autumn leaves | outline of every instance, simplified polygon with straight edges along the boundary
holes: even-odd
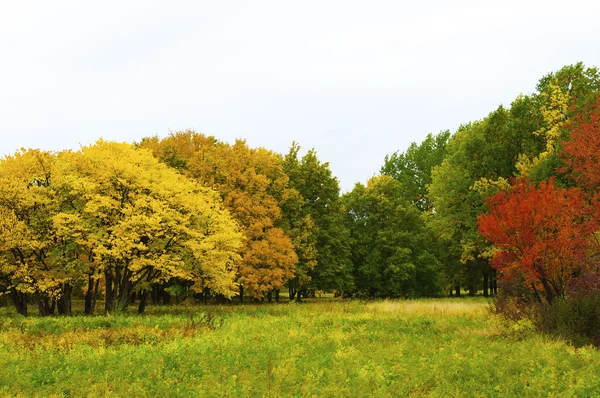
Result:
[[[173,133],[163,140],[148,138],[135,145],[101,141],[77,151],[54,153],[31,150],[19,152],[2,160],[0,166],[0,289],[10,296],[18,312],[27,314],[27,303],[37,303],[41,314],[71,313],[71,298],[75,293],[85,297],[85,313],[93,313],[99,298],[104,298],[104,312],[121,311],[137,300],[138,312],[143,312],[153,285],[174,281],[197,292],[206,292],[226,298],[236,295],[270,300],[288,286],[292,297],[306,295],[309,282],[319,284],[320,277],[316,270],[319,238],[324,262],[319,272],[329,274],[327,253],[331,251],[336,232],[323,231],[328,226],[312,218],[342,218],[339,202],[339,186],[326,165],[318,161],[313,151],[300,160],[297,145],[284,157],[262,148],[252,149],[240,140],[231,145],[191,131]],[[309,174],[319,188],[308,191],[305,178]],[[323,200],[315,207],[310,195],[318,195]],[[287,173],[296,176],[293,185]]]
[[[561,181],[557,184],[555,175],[537,185],[525,176],[515,180],[508,190],[500,192],[486,200],[490,213],[479,216],[479,232],[494,244],[493,265],[503,272],[506,279],[520,280],[530,285],[537,299],[541,301],[540,292],[550,304],[557,297],[564,297],[570,284],[577,283],[577,278],[597,274],[597,259],[600,252],[597,235],[600,224],[600,183],[597,159],[600,149],[600,98],[576,113],[573,118],[562,126],[568,137],[562,144],[558,156],[563,165],[556,170]]]
[[[2,223],[0,273],[3,288],[14,298],[28,293],[44,315],[53,313],[55,302],[69,301],[62,306],[65,313],[70,313],[70,294],[73,287],[94,289],[99,279],[104,280],[105,308],[107,312],[123,309],[128,305],[134,291],[144,293],[152,282],[177,278],[193,282],[200,287],[208,287],[229,297],[236,292],[234,263],[239,257],[238,250],[242,245],[243,237],[231,216],[222,206],[218,195],[211,189],[202,187],[155,159],[150,152],[137,149],[130,145],[100,141],[77,152],[48,153],[30,150],[8,157],[0,164]],[[91,313],[94,309],[95,294],[86,294],[86,309]]]

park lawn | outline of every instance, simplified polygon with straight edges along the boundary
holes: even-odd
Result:
[[[75,396],[170,396],[445,396],[600,396],[600,352],[592,347],[576,348],[563,341],[539,334],[526,325],[504,325],[487,312],[487,301],[480,299],[440,299],[372,302],[317,300],[300,304],[292,303],[265,305],[153,307],[146,316],[128,315],[60,318],[20,317],[0,308],[0,396],[70,397]]]

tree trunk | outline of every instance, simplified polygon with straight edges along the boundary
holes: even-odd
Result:
[[[140,292],[140,297],[138,309],[137,311],[139,315],[144,313],[147,302],[147,299],[149,295],[149,291],[147,290],[142,290],[144,291]]]
[[[105,270],[105,313],[108,314],[115,310],[115,302],[114,304],[115,296],[115,291],[113,285],[113,277],[111,273]]]
[[[488,287],[489,285],[489,275],[487,270],[486,270],[483,275],[483,293],[484,297],[489,297]]]
[[[545,278],[541,278],[541,280],[546,296],[547,303],[550,304],[553,302],[554,298],[554,294],[551,287],[548,282]]]
[[[272,301],[272,291],[269,291],[267,294],[268,303],[271,303]]]
[[[275,300],[278,304],[279,303],[280,297],[280,289],[276,289],[275,292]]]
[[[239,290],[240,303],[243,303],[244,297],[244,289],[243,285],[240,285]]]
[[[55,301],[46,296],[40,296],[36,298],[36,300],[38,307],[40,316],[44,316],[43,317],[47,316],[54,315],[55,305]]]
[[[468,296],[473,297],[476,295],[477,289],[476,285],[472,280],[469,284],[468,289]]]
[[[59,315],[63,315],[72,316],[72,296],[73,286],[68,283],[64,283],[62,289],[62,296],[58,299],[57,306]]]
[[[114,274],[108,270],[105,271],[106,287],[105,311],[107,314],[111,312],[120,312],[126,310],[130,302],[131,297],[135,284],[130,281],[132,274],[126,266],[114,269]]]
[[[84,300],[84,313],[87,315],[91,315],[94,313],[95,305],[95,301],[96,301],[99,282],[99,279],[94,280],[92,274],[88,274],[88,280],[87,289]]]
[[[118,297],[118,311],[122,311],[126,310],[130,302],[131,296],[132,291],[133,287],[129,278],[129,271],[125,270],[121,279],[120,290]]]
[[[461,297],[460,286],[460,282],[456,282],[455,286],[456,296],[457,297]]]
[[[17,313],[24,316],[28,316],[27,305],[27,294],[18,291],[11,287],[10,292],[10,297],[13,304]]]
[[[538,291],[533,282],[532,281],[531,286],[535,294],[537,302],[541,304],[542,302],[542,300]]]
[[[151,287],[151,300],[153,305],[157,305],[159,302],[159,284],[155,283],[153,283]]]

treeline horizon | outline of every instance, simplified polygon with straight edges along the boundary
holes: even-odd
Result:
[[[71,314],[73,296],[85,300],[85,314],[95,314],[97,301],[104,299],[104,313],[123,311],[135,302],[139,313],[160,295],[186,296],[193,294],[230,298],[277,301],[282,288],[288,291],[290,300],[300,300],[321,291],[357,298],[421,297],[483,292],[484,297],[498,292],[498,280],[521,296],[544,297],[549,302],[566,294],[571,283],[597,270],[597,254],[591,242],[597,230],[590,208],[593,195],[571,194],[562,202],[543,202],[543,195],[533,201],[562,214],[568,209],[572,218],[556,221],[549,214],[527,221],[534,208],[520,209],[517,203],[527,203],[541,187],[554,199],[562,190],[597,192],[586,173],[586,159],[599,151],[581,133],[598,134],[600,77],[597,69],[578,62],[542,77],[533,94],[517,96],[509,107],[500,106],[482,119],[460,126],[455,132],[444,131],[383,158],[380,174],[341,195],[339,182],[313,148],[300,157],[300,145],[294,141],[286,155],[248,146],[244,139],[230,144],[190,130],[171,133],[166,138],[144,137],[132,144],[100,141],[76,151],[21,150],[0,160],[0,293],[8,297],[18,313],[27,315],[27,304],[36,304],[41,315]],[[555,234],[523,230],[526,223],[544,226],[552,222]],[[576,242],[565,238],[569,233],[584,237]],[[531,234],[526,243],[510,238]],[[562,231],[560,226],[570,221],[570,231]],[[522,196],[509,202],[518,191]]]

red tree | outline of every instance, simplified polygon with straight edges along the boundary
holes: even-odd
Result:
[[[498,193],[486,200],[490,213],[479,215],[478,222],[480,234],[493,243],[496,250],[492,263],[493,267],[499,270],[504,278],[510,278],[518,275],[524,277],[527,284],[535,290],[538,300],[542,300],[537,292],[542,289],[548,302],[552,302],[555,297],[564,295],[567,284],[585,263],[592,224],[583,220],[584,203],[579,190],[574,188],[566,189],[555,187],[553,180],[536,185],[528,183],[524,178],[515,181],[510,191]]]
[[[561,158],[567,166],[563,171],[568,172],[577,183],[594,197],[598,195],[600,187],[600,96],[598,100],[587,109],[573,118],[567,127],[570,131],[570,139],[563,144],[563,148],[560,154]]]

